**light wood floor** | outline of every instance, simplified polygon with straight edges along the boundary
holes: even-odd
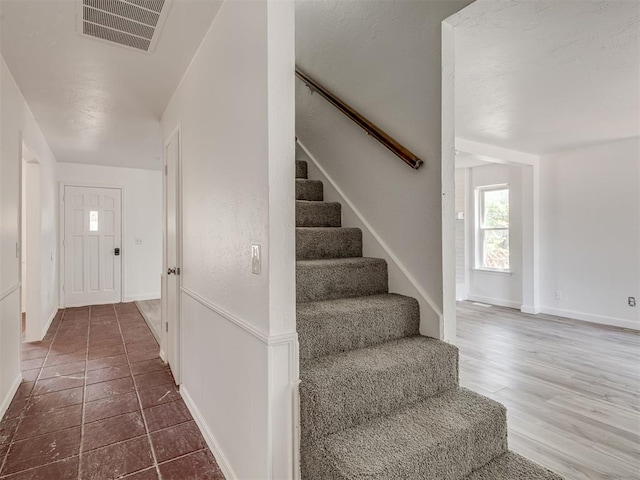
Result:
[[[640,334],[629,330],[601,326],[545,315],[531,316],[512,309],[497,307],[486,308],[462,301],[458,306],[458,344],[460,351],[460,376],[462,385],[503,403],[508,410],[510,448],[555,471],[569,480],[621,479],[628,480],[640,479]]]
[[[157,341],[160,343],[161,313],[161,299],[151,299],[153,300],[136,301],[136,304],[142,315]]]

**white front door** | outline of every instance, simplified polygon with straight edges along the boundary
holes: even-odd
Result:
[[[165,235],[165,265],[167,269],[166,274],[166,298],[164,303],[166,307],[165,318],[165,332],[167,340],[167,359],[177,384],[180,384],[180,290],[181,286],[180,275],[180,160],[180,133],[176,130],[165,146],[166,178],[165,189],[165,210],[166,216]]]
[[[64,287],[63,287],[65,307],[113,303],[119,303],[121,299],[122,246],[121,237],[121,190],[114,188],[102,188],[66,186],[64,194]]]

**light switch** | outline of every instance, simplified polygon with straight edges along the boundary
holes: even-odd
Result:
[[[260,275],[261,273],[261,246],[257,244],[252,244],[251,249],[252,271],[253,274]]]
[[[141,245],[142,243],[142,239],[138,237],[136,237],[135,240],[135,244],[137,245]]]

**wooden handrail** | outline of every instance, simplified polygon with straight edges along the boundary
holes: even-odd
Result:
[[[393,138],[362,115],[305,73],[300,68],[296,67],[296,76],[302,80],[311,90],[317,92],[330,103],[358,125],[363,128],[366,134],[374,138],[408,165],[417,170],[422,166],[423,161]]]

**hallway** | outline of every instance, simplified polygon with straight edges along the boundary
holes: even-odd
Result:
[[[158,345],[135,305],[131,303],[67,309],[59,312],[42,342],[23,344],[23,382],[0,425],[0,479],[5,480],[68,480],[102,480],[121,478],[141,480],[162,479],[188,479],[219,480],[224,478],[173,382],[170,371],[158,356]]]

